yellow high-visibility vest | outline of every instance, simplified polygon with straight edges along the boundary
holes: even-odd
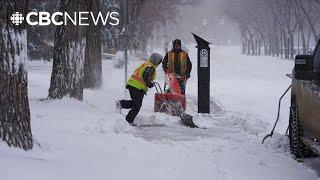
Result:
[[[143,73],[147,67],[154,67],[156,69],[156,67],[152,62],[148,61],[138,67],[134,72],[133,74],[128,81],[127,84],[140,90],[144,90],[142,91],[147,92],[148,89],[145,82],[143,78]],[[154,80],[156,76],[156,70],[154,74],[152,77],[152,80]]]
[[[180,63],[180,74],[182,75],[186,75],[187,67],[187,53],[183,51],[178,53],[178,57],[176,61],[175,58],[175,53],[173,51],[169,51],[171,52],[168,52],[168,61],[167,65],[168,73],[176,73],[175,70],[175,63]],[[179,62],[176,62],[177,61]]]

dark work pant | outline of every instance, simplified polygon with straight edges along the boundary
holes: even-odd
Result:
[[[182,94],[185,94],[186,86],[186,82],[187,81],[183,80],[178,79],[178,81],[180,88]]]
[[[126,119],[129,123],[133,123],[133,122],[135,118],[139,112],[141,108],[143,99],[144,97],[144,91],[142,90],[140,90],[130,86],[127,86],[127,90],[128,89],[130,94],[131,100],[121,100],[120,103],[122,108],[127,109],[131,109],[128,113],[126,117]]]
[[[186,81],[184,80],[177,79],[178,81],[178,85],[179,83],[180,89],[182,94],[185,94],[186,86]],[[165,89],[165,92],[170,93],[171,92],[170,89],[166,89],[166,85],[164,89]]]

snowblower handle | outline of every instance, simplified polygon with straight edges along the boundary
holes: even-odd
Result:
[[[154,81],[151,83],[155,84],[155,88],[158,94],[159,93],[163,93],[163,92],[159,83]]]

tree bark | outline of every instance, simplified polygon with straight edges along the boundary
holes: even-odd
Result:
[[[15,12],[19,12],[25,17],[27,10],[28,0],[2,0],[0,3],[0,67],[0,138],[10,146],[22,148],[25,150],[32,149],[33,143],[30,121],[30,112],[28,99],[27,80],[27,71],[25,68],[25,64],[27,60],[27,36],[25,24],[13,25],[10,21],[10,16]]]
[[[50,85],[48,98],[53,99],[60,99],[63,97],[67,96],[81,100],[83,99],[83,68],[85,48],[86,41],[85,40],[85,30],[84,26],[75,25],[70,22],[65,26],[63,25],[57,27],[55,35],[53,66]],[[84,0],[61,0],[61,6],[60,8],[61,12],[68,12],[69,14],[73,14],[73,12],[85,11],[86,9]]]
[[[85,51],[84,72],[84,88],[100,88],[102,84],[102,72],[101,51],[101,31],[100,24],[98,25],[94,25],[93,21],[90,16],[89,24],[90,24],[87,29],[86,34],[86,46]],[[88,7],[89,11],[93,12],[96,17],[97,15],[100,10],[100,5],[99,0],[90,0],[88,4]]]

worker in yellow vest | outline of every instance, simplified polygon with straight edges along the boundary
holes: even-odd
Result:
[[[163,69],[165,73],[175,73],[178,80],[182,94],[185,94],[186,85],[186,81],[190,78],[190,74],[192,69],[192,64],[189,58],[188,53],[182,50],[181,47],[181,40],[177,39],[173,41],[173,48],[171,51],[167,52],[163,60],[162,65]]]
[[[157,53],[153,53],[146,62],[141,65],[135,70],[133,74],[128,81],[126,87],[129,91],[131,99],[132,100],[121,100],[116,102],[116,108],[120,110],[123,108],[126,109],[131,109],[128,113],[126,117],[126,119],[130,125],[135,125],[134,122],[135,117],[136,117],[140,110],[144,96],[148,90],[148,88],[150,88],[154,87],[154,86],[153,82],[156,76],[156,69],[159,64],[161,64],[162,60],[163,57],[159,54]]]

